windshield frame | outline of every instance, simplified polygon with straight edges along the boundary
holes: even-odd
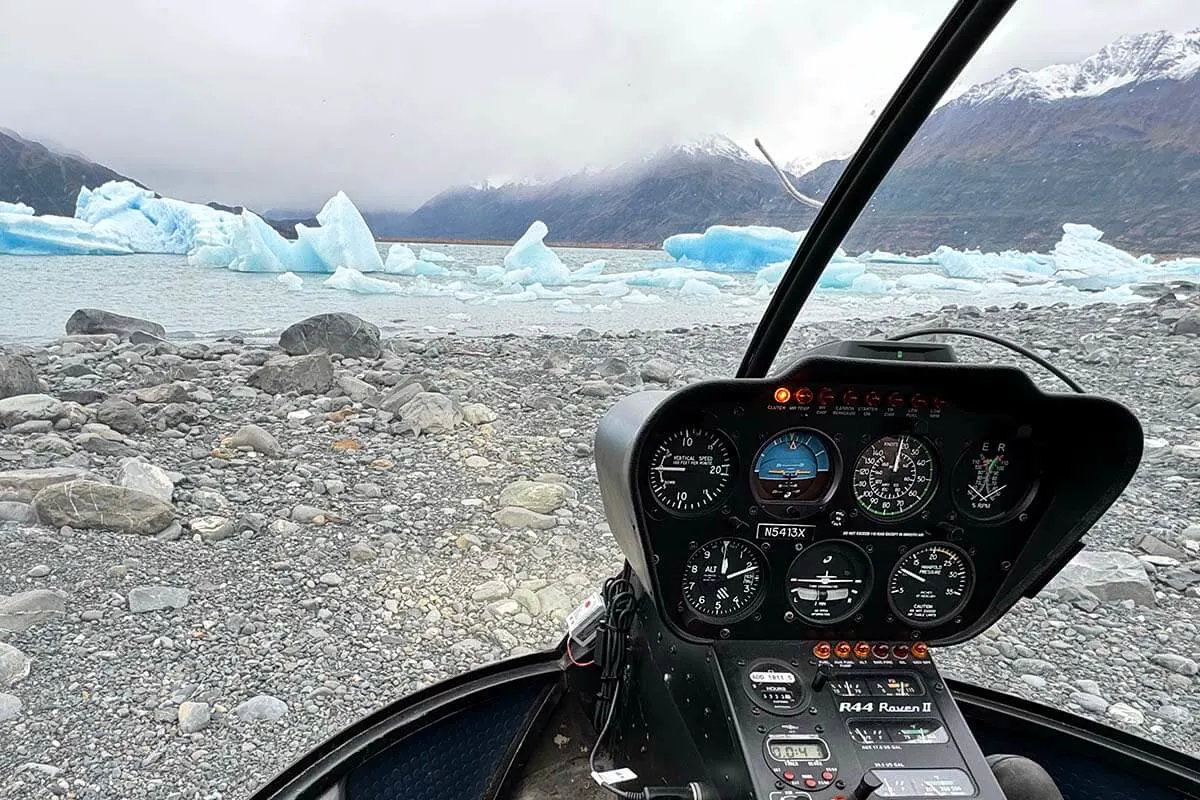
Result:
[[[792,258],[750,340],[735,377],[739,378],[765,378],[802,308],[831,258],[890,170],[958,76],[1017,0],[959,0],[934,34],[845,167]]]

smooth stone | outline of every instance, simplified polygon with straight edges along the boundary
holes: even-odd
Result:
[[[0,596],[0,630],[16,633],[23,633],[34,625],[61,619],[64,615],[66,607],[64,597],[48,589],[35,589],[7,596]],[[45,574],[49,573],[48,567]]]
[[[19,717],[22,711],[22,702],[17,696],[6,693],[0,693],[0,724],[10,721]]]
[[[154,465],[138,459],[129,458],[122,461],[118,472],[117,483],[128,489],[153,496],[165,503],[171,503],[174,491],[174,482],[166,471]]]
[[[178,708],[177,716],[180,732],[184,734],[190,734],[200,731],[209,725],[211,717],[211,706],[205,702],[184,701]]]
[[[34,497],[34,507],[40,522],[57,527],[68,526],[79,529],[96,529],[153,536],[173,522],[174,512],[169,504],[154,496],[119,486],[82,480],[48,486]]]
[[[236,534],[236,527],[234,521],[227,517],[213,515],[194,518],[189,521],[189,526],[192,531],[200,536],[201,540],[207,542],[215,542],[227,539]]]
[[[0,687],[13,687],[29,675],[31,660],[17,648],[4,642],[0,642]]]
[[[273,457],[282,455],[282,449],[277,440],[271,433],[257,425],[247,424],[242,427],[234,434],[224,439],[222,445],[233,448],[246,448]]]
[[[128,592],[127,599],[129,610],[134,613],[143,613],[167,609],[178,609],[187,606],[190,600],[190,590],[182,587],[161,586],[146,586],[134,587]]]
[[[509,528],[541,530],[547,530],[559,525],[557,516],[539,513],[525,508],[512,506],[502,508],[492,514],[492,518],[499,524]]]
[[[379,328],[350,313],[338,312],[314,315],[290,326],[283,331],[279,340],[280,349],[293,356],[322,352],[358,358],[375,359],[381,355],[380,334]]]
[[[288,705],[282,700],[273,696],[264,694],[256,696],[234,707],[233,712],[242,722],[276,722],[282,719],[288,712]]]
[[[499,505],[519,507],[543,514],[549,514],[565,505],[568,498],[574,496],[574,492],[568,487],[562,484],[523,480],[517,480],[502,488],[499,498]]]
[[[481,403],[467,403],[462,406],[461,410],[464,421],[472,425],[479,425],[494,422],[498,419],[497,413],[487,406]]]

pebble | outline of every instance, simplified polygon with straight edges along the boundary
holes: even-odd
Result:
[[[1107,710],[1108,716],[1126,724],[1136,726],[1142,725],[1145,721],[1145,716],[1141,711],[1125,703],[1118,702],[1110,706]]]
[[[50,575],[52,570],[48,565],[42,564],[38,564],[28,570],[26,576],[32,578],[41,578]]]
[[[234,715],[243,722],[276,722],[282,719],[289,711],[287,703],[280,699],[271,695],[262,694],[251,698],[233,708]]]
[[[141,586],[130,589],[127,595],[129,610],[134,613],[143,613],[169,609],[179,609],[188,605],[191,592],[185,588],[157,585],[159,586]]]
[[[0,724],[6,723],[19,717],[22,711],[22,702],[19,697],[14,695],[0,692]]]
[[[205,702],[195,702],[187,701],[180,704],[177,713],[178,724],[181,734],[191,734],[204,729],[209,725],[211,717],[211,706]]]
[[[326,572],[319,577],[319,582],[324,585],[334,587],[342,585],[343,579],[337,573],[331,572]]]

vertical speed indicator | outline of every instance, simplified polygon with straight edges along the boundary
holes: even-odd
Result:
[[[733,448],[723,434],[712,430],[697,428],[684,428],[663,437],[651,452],[647,469],[649,487],[654,498],[663,508],[677,513],[692,514],[709,510],[720,503],[730,488],[734,469]]]

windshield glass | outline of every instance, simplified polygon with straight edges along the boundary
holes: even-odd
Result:
[[[717,2],[509,3],[81,3],[14,4],[0,29],[0,65],[8,77],[0,130],[0,797],[241,797],[337,730],[403,695],[479,666],[558,643],[566,614],[621,566],[605,519],[591,457],[596,423],[620,396],[733,374],[746,339],[815,212],[791,199],[753,142],[758,136],[800,192],[820,199],[951,5],[950,1],[728,4]],[[1194,148],[1102,193],[1054,182],[1056,151],[1039,151],[999,185],[982,137],[948,178],[913,145],[911,174],[930,177],[880,196],[824,279],[792,344],[889,332],[937,317],[990,327],[1057,356],[1087,386],[1131,402],[1148,428],[1147,467],[1092,539],[1095,549],[1124,552],[1135,582],[1024,604],[993,633],[942,657],[964,678],[1046,701],[1194,751],[1196,585],[1195,445],[1191,337],[1167,337],[1179,306],[1136,304],[1149,271],[1184,281],[1197,249],[1183,196]],[[968,71],[962,90],[1016,67],[1075,61],[1123,34],[1194,28],[1185,1],[1130,10],[1102,2],[1103,25],[1031,2]],[[1141,156],[1195,137],[1182,119],[1149,133],[1116,119],[1103,129]],[[1069,241],[1077,260],[1048,266],[1062,221],[1097,225],[1136,256],[1122,261],[1083,227]],[[1130,88],[1107,71],[1070,105]],[[1032,223],[1013,219],[1040,185],[1050,186]],[[1082,307],[1072,316],[1011,306],[1062,302]],[[966,253],[972,247],[1042,252],[1000,259]],[[1181,66],[1171,86],[1198,86]],[[1096,166],[1108,180],[1129,160]],[[1132,223],[1127,209],[1158,209]]]
[[[1023,600],[996,625],[972,642],[938,651],[939,664],[953,677],[1096,719],[1196,755],[1198,751],[1196,602],[1200,594],[1200,507],[1196,490],[1200,399],[1197,350],[1200,237],[1193,196],[1200,159],[1200,27],[1195,7],[1166,3],[1134,9],[1108,3],[1064,4],[1036,1],[1017,3],[885,179],[826,270],[776,366],[822,341],[930,327],[974,328],[1023,345],[1059,366],[1089,391],[1115,398],[1133,410],[1145,429],[1145,455],[1130,487],[1085,538],[1086,548],[1036,597]],[[953,343],[961,361],[1011,364],[1030,372],[1045,391],[1068,391],[1058,379],[1012,352],[975,339],[932,337]],[[821,323],[828,307],[875,322]]]

